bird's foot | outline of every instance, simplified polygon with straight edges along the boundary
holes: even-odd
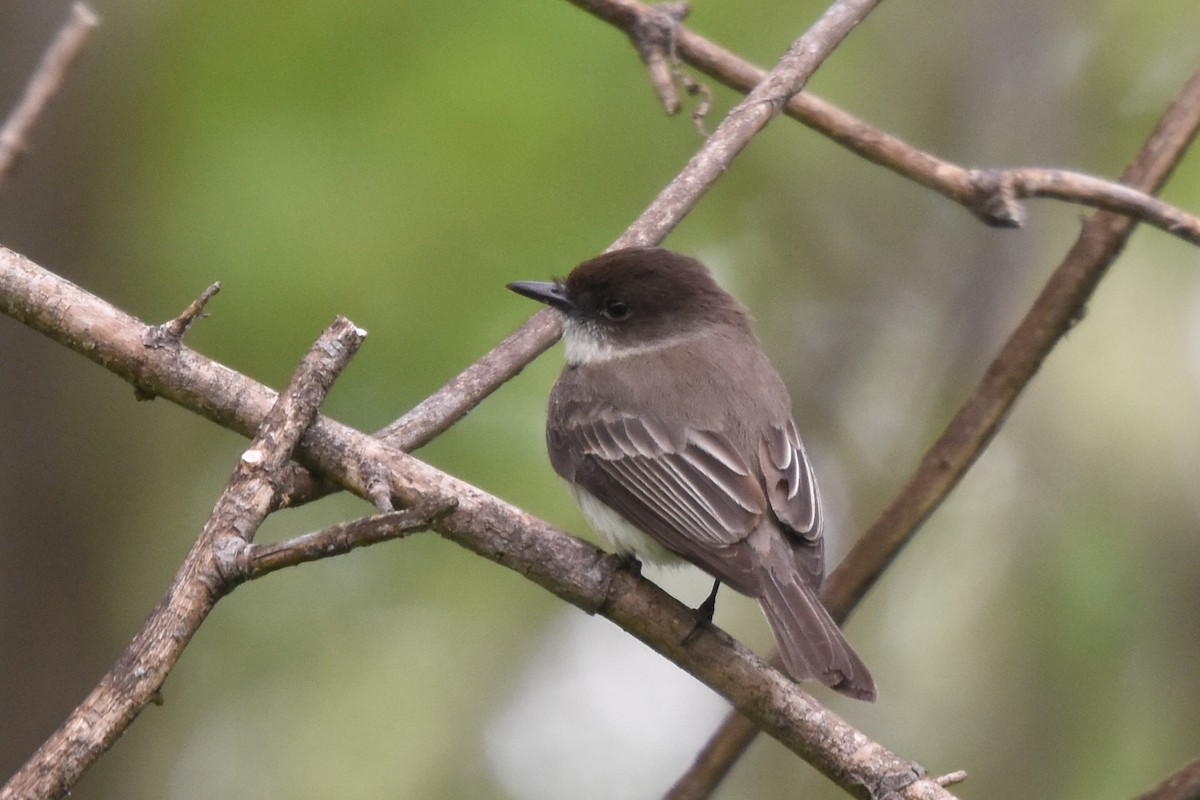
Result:
[[[622,567],[627,569],[633,576],[640,577],[642,573],[642,564],[635,554],[629,553],[616,554]]]
[[[714,581],[713,587],[706,599],[695,609],[696,619],[695,624],[681,642],[686,645],[691,642],[698,634],[700,629],[712,623],[715,611],[716,598],[720,584],[720,580]]]

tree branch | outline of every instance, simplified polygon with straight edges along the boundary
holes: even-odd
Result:
[[[407,504],[457,505],[438,522],[437,531],[481,554],[519,571],[589,612],[601,611],[707,682],[850,791],[911,786],[913,795],[947,796],[936,784],[920,778],[920,770],[869,741],[816,704],[811,698],[723,634],[709,630],[684,649],[684,634],[695,625],[690,612],[643,580],[615,570],[613,561],[591,546],[557,532],[529,515],[350,429],[322,419],[311,430],[304,447],[311,464],[363,496],[379,499],[378,475],[386,470],[394,493]],[[0,250],[0,286],[6,284],[4,310],[66,343],[91,343],[85,351],[122,375],[141,377],[140,389],[182,402],[193,399],[196,410],[242,431],[259,415],[270,391],[181,347],[157,349],[152,356],[170,351],[169,363],[137,351],[136,342],[152,341],[141,324],[110,307],[82,320],[73,302],[48,308],[31,301],[35,295],[86,294],[65,282],[41,287],[19,278],[39,278],[33,265],[9,251]],[[617,245],[661,239],[693,206],[755,133],[768,123],[823,59],[879,0],[837,2],[810,31],[797,40],[761,87],[734,109],[702,149]],[[225,578],[236,574],[238,541],[225,548],[203,550]],[[197,626],[219,594],[214,586],[190,607],[199,609]],[[37,774],[45,760],[36,756],[20,774]],[[556,325],[541,327],[545,346],[559,333]],[[234,408],[221,406],[223,398],[238,398],[245,403]],[[99,333],[111,334],[104,346],[94,347]],[[527,362],[539,349],[536,344],[520,356]],[[200,385],[219,388],[227,390],[212,394],[198,390]],[[188,366],[199,367],[189,380],[183,379]],[[693,653],[709,650],[709,657],[697,661]]]
[[[373,438],[319,415],[302,439],[296,455],[305,465],[365,498],[370,494],[372,478],[382,472],[405,505],[449,510],[431,526],[443,536],[522,575],[586,611],[605,615],[729,699],[737,708],[857,796],[866,796],[864,788],[908,783],[902,797],[950,797],[932,779],[914,779],[914,767],[852,729],[788,680],[718,629],[704,629],[685,646],[682,642],[694,625],[693,612],[652,584],[620,568],[621,561],[478,489]],[[7,249],[0,248],[0,309],[131,381],[141,390],[170,400],[239,432],[254,430],[276,400],[271,390],[181,345],[167,348],[148,348],[143,341],[150,327]]]
[[[1017,200],[1038,197],[1058,199],[1129,215],[1194,244],[1200,244],[1200,219],[1132,187],[1065,170],[1043,169],[970,169],[945,161],[873,126],[809,92],[793,95],[783,112],[866,159],[929,188],[964,206],[988,225],[1000,227],[1021,227],[1026,214]],[[749,93],[765,79],[765,71],[678,24],[681,17],[633,0],[570,0],[573,4],[624,31],[641,53],[647,28],[672,26],[674,49],[680,59],[732,89]]]
[[[965,206],[991,226],[1018,227],[1025,215],[1015,198],[1041,196],[1070,200],[1137,216],[1189,241],[1200,243],[1196,218],[1133,188],[1059,170],[970,170],[937,158],[805,91],[787,101],[784,112],[867,159],[934,190]],[[558,315],[544,309],[435,393],[378,434],[388,442],[408,451],[416,450],[453,425],[536,357],[554,344],[561,332]],[[669,15],[666,22],[674,26],[676,51],[686,62],[739,91],[748,91],[763,80],[765,72],[681,26]],[[570,0],[574,4],[634,36],[661,21],[655,8],[632,0]],[[657,245],[669,231],[652,225],[654,219],[669,219],[677,213],[671,197],[665,190],[638,220],[611,247],[639,242]],[[311,486],[297,489],[297,502],[313,498]]]
[[[247,546],[274,504],[273,478],[311,422],[333,380],[356,350],[366,334],[343,318],[337,318],[304,359],[286,390],[263,418],[253,442],[242,455],[223,494],[162,599],[107,674],[62,725],[0,790],[0,800],[61,797],[68,793],[85,771],[110,747],[146,706],[157,700],[166,677],[218,599],[232,589],[242,576],[228,567]]]
[[[253,580],[280,569],[343,554],[357,548],[403,537],[413,533],[429,529],[431,523],[453,508],[454,504],[428,513],[418,508],[388,512],[358,519],[277,543],[253,544],[241,551],[234,568],[242,580]]]
[[[70,16],[60,29],[25,88],[24,93],[0,130],[0,185],[4,181],[18,157],[24,150],[32,130],[50,99],[60,87],[67,71],[81,50],[89,34],[99,23],[99,18],[87,4],[77,1],[72,7]]]
[[[215,282],[206,289],[175,318],[169,321],[153,327],[147,337],[146,344],[152,347],[159,347],[179,344],[186,333],[197,319],[203,315],[203,309],[207,304],[220,290],[221,286],[219,282]]]
[[[419,449],[461,419],[501,385],[514,377],[535,358],[554,344],[561,334],[561,316],[548,308],[536,313],[523,325],[446,384],[397,420],[376,434],[385,442],[406,451]]]
[[[728,113],[723,121],[681,171],[610,249],[658,244],[686,216],[752,138],[780,113],[789,100],[800,91],[823,61],[882,0],[839,0],[832,4],[810,29],[793,42],[774,69],[764,75],[743,100]]]
[[[995,357],[976,387],[925,455],[910,478],[826,581],[821,595],[833,618],[842,623],[921,525],[959,481],[993,437],[999,425],[1059,338],[1075,323],[1109,265],[1116,259],[1136,226],[1136,219],[1102,210],[1086,220],[1078,239],[1044,286],[1041,293]],[[1149,194],[1159,191],[1200,130],[1200,69],[1187,80],[1120,180]],[[741,716],[729,715],[667,797],[677,800],[707,797],[757,733],[752,723]]]
[[[608,249],[660,243],[724,172],[753,136],[778,115],[783,105],[800,90],[823,61],[880,0],[845,0],[836,3],[804,34],[792,44],[779,63],[741,103],[731,111],[683,169]],[[450,427],[554,343],[562,333],[559,314],[544,308],[506,339],[431,396],[378,434],[383,440],[408,452],[419,448]],[[329,489],[298,478],[293,494],[297,504],[314,498]]]
[[[1138,796],[1135,800],[1200,800],[1200,758],[1189,763],[1166,779],[1156,787]]]
[[[405,503],[447,509],[432,525],[441,534],[524,575],[591,613],[603,613],[729,698],[735,706],[857,796],[890,790],[896,780],[906,783],[904,797],[949,797],[934,780],[914,780],[913,766],[867,740],[719,631],[705,631],[686,646],[679,643],[694,621],[690,612],[649,584],[615,567],[615,562],[591,547],[479,490],[348,427],[320,417],[305,436],[299,452],[306,464],[365,497],[377,497],[381,473]],[[272,391],[178,344],[147,351],[147,326],[0,247],[0,309],[89,356],[151,394],[160,394],[244,434],[254,429],[277,398]],[[691,208],[747,142],[801,88],[822,59],[877,2],[837,2],[813,29],[794,44],[778,67],[726,119],[688,166],[614,246],[660,241]],[[506,341],[507,347],[466,379],[461,374],[442,391],[387,432],[393,442],[424,443],[450,425],[553,342],[558,334],[557,319],[544,311]],[[358,539],[345,530],[324,532],[279,551],[256,550],[249,544],[263,492],[253,492],[243,527],[225,527],[224,546],[209,554],[223,581],[214,585],[186,583],[201,594],[189,608],[204,608],[201,618],[231,582],[253,576],[252,563],[263,573],[281,567],[280,552],[299,563],[319,555],[312,543],[337,547],[374,536],[383,539],[424,524],[420,514],[359,529],[373,532]],[[276,448],[253,446],[243,466],[278,461]],[[979,197],[1002,197],[1004,182],[991,173],[978,173],[997,185]],[[1118,244],[1082,293],[1085,298],[1120,248]],[[1170,225],[1185,229],[1190,223],[1180,217]],[[1058,177],[1042,178],[1050,192]]]

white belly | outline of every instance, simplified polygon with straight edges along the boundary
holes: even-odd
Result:
[[[665,548],[643,531],[636,527],[584,489],[568,483],[568,488],[575,499],[584,517],[600,537],[608,549],[620,555],[634,555],[644,562],[659,565],[669,565],[683,563],[681,558]]]

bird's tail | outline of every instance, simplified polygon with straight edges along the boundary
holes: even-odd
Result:
[[[772,574],[762,582],[762,594],[759,601],[775,637],[786,672],[797,681],[815,680],[846,696],[874,702],[877,695],[875,684],[866,666],[853,650],[812,589],[803,582],[798,574],[782,575]]]

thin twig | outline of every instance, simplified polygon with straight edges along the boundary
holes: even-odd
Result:
[[[1113,212],[1147,223],[1192,244],[1200,245],[1200,218],[1162,201],[1150,194],[1120,182],[1115,183],[1092,176],[1067,170],[1036,168],[1019,168],[1006,170],[972,171],[972,179],[977,186],[987,186],[994,182],[1000,184],[999,192],[1011,191],[1016,198],[1045,198],[1062,200]]]
[[[690,11],[688,4],[683,2],[664,2],[654,4],[652,14],[644,16],[630,30],[630,39],[646,66],[649,79],[668,116],[676,115],[681,105],[675,82],[675,68],[676,58],[674,53],[673,34],[675,26],[685,18]]]
[[[309,426],[331,383],[360,345],[365,334],[343,318],[336,319],[305,357],[291,382],[263,418],[251,446],[242,455],[227,486],[168,589],[116,663],[60,727],[0,789],[0,800],[27,800],[66,796],[86,770],[112,745],[146,706],[157,700],[166,677],[219,598],[232,589],[243,577],[228,565],[235,563],[275,503],[273,475],[290,457],[293,449]]]
[[[460,420],[501,385],[514,377],[531,361],[555,343],[561,333],[561,316],[545,308],[533,316],[524,324],[443,386],[398,419],[373,435],[390,446],[409,452],[419,449]],[[319,478],[301,467],[292,467],[281,478],[281,490],[285,496],[285,505],[296,507],[321,498],[339,489],[336,484]],[[376,484],[378,491],[372,492],[371,501],[379,510],[386,510],[384,487]]]
[[[89,34],[99,23],[99,18],[87,4],[77,1],[72,7],[70,15],[43,56],[39,65],[25,88],[23,95],[8,117],[0,131],[0,183],[1,185],[18,157],[25,149],[33,128],[51,98],[62,85],[66,72],[81,50]]]
[[[219,282],[214,282],[208,287],[194,300],[187,307],[179,316],[169,321],[153,327],[146,341],[147,346],[154,347],[162,347],[180,344],[184,335],[195,321],[201,316],[206,305],[222,288]]]
[[[431,522],[441,517],[455,506],[451,505],[431,512],[416,508],[388,512],[361,518],[279,542],[264,544],[254,544],[243,550],[238,562],[237,569],[244,580],[257,579],[280,569],[339,555],[354,549],[398,538],[429,529]]]
[[[1138,221],[1106,210],[1086,219],[1078,239],[1047,282],[1038,298],[1007,340],[972,393],[922,459],[912,476],[826,581],[821,597],[835,619],[843,621],[925,520],[944,499],[990,441],[1008,411],[1057,341],[1074,323],[1104,273],[1123,248]],[[1151,194],[1159,190],[1200,129],[1200,73],[1198,69],[1187,81],[1120,180]],[[667,797],[677,800],[707,797],[757,733],[752,723],[738,715],[729,715]]]
[[[960,770],[939,776],[935,779],[938,784],[942,786],[950,786],[965,782],[968,776],[966,771]]]

